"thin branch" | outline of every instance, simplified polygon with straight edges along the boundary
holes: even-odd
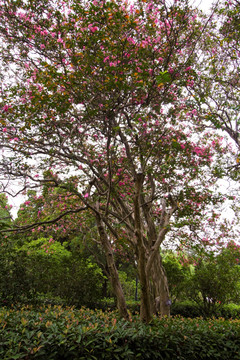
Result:
[[[69,210],[60,215],[55,218],[51,220],[44,221],[31,224],[23,226],[15,226],[15,228],[8,229],[4,230],[0,230],[0,233],[11,232],[25,232],[39,226],[48,224],[52,224],[58,221],[62,218],[69,214],[76,213],[87,209],[87,207],[83,207],[73,210]]]

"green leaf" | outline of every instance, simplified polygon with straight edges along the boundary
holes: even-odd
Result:
[[[171,82],[171,74],[167,71],[163,71],[165,72],[161,72],[157,77],[156,75],[156,80],[158,85],[167,83]]]

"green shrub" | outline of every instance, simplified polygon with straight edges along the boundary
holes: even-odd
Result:
[[[166,272],[168,281],[170,296],[173,304],[177,301],[181,301],[186,299],[186,291],[187,283],[191,275],[191,271],[190,266],[183,266],[181,262],[181,258],[173,252],[169,251],[163,254],[163,265]]]
[[[29,303],[33,304],[48,303],[56,303],[72,305],[94,307],[101,297],[102,289],[102,285],[105,278],[99,266],[90,259],[82,258],[79,256],[71,254],[64,246],[50,238],[41,238],[25,244],[20,248],[10,242],[3,242],[0,248],[0,305],[9,305],[19,303]]]
[[[2,242],[0,249],[0,305],[10,305],[14,302],[22,302],[29,301],[35,296],[34,291],[27,272],[28,264],[28,260],[24,254],[17,254],[14,250],[11,242]]]
[[[240,305],[230,304],[226,305],[225,305],[220,309],[219,314],[216,314],[220,317],[222,317],[226,319],[240,319]]]
[[[126,300],[132,300],[135,298],[136,288],[136,280],[131,278],[130,279],[128,275],[125,271],[119,270],[118,271],[119,277],[123,290]],[[140,286],[138,286],[138,293],[140,293]]]
[[[240,320],[228,321],[223,319],[206,321],[202,319],[185,319],[180,317],[159,319],[155,318],[150,325],[143,324],[134,315],[131,322],[126,322],[117,318],[116,312],[104,312],[85,309],[77,310],[70,308],[65,309],[60,306],[39,307],[35,312],[31,307],[16,309],[0,309],[0,360],[12,360],[16,359],[27,360],[37,359],[42,360],[51,360],[122,359],[126,360],[137,359],[158,359],[201,360],[209,359],[240,360]]]
[[[171,308],[171,315],[174,316],[181,316],[185,318],[195,318],[200,317],[203,315],[201,310],[196,304],[189,302],[184,302],[182,303],[175,303]]]
[[[113,311],[117,310],[117,306],[116,301],[114,298],[104,298],[104,299],[100,301],[95,303],[95,308],[100,309],[103,311]],[[132,301],[128,300],[127,302],[126,300],[128,310],[129,310],[131,314],[139,314],[140,312],[140,302],[136,301]]]
[[[105,277],[103,275],[101,270],[96,263],[94,263],[89,259],[80,259],[76,256],[72,256],[71,258],[67,259],[63,264],[61,276],[59,279],[59,287],[57,292],[56,290],[56,295],[62,296],[60,297],[65,300],[68,305],[75,305],[79,307],[83,306],[94,307],[96,303],[98,303],[101,298],[102,289],[102,285]]]
[[[184,301],[186,302],[176,303],[171,307],[171,315],[174,316],[181,316],[187,318],[191,318],[204,317],[204,313],[202,311],[201,307],[197,306],[197,304],[189,301]],[[214,315],[215,318],[236,319],[240,319],[240,305],[230,304],[222,306],[218,309]]]
[[[223,306],[231,302],[235,302],[239,297],[239,285],[240,267],[238,266],[237,257],[240,251],[238,246],[233,243],[229,243],[227,247],[222,249],[220,253],[216,254],[213,252],[205,253],[204,256],[196,257],[196,261],[197,265],[195,266],[193,275],[187,284],[187,290],[189,299],[194,300],[205,317],[216,316],[220,313]]]

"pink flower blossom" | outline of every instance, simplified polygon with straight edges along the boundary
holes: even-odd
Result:
[[[95,32],[98,30],[98,27],[96,26],[93,27],[92,28],[91,26],[90,31],[94,33]]]
[[[11,107],[8,105],[4,105],[2,109],[4,112],[9,111],[7,110]]]
[[[200,147],[196,147],[192,150],[198,155],[203,155],[203,151]]]

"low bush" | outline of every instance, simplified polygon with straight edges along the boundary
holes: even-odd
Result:
[[[174,316],[181,316],[187,318],[193,318],[200,317],[203,315],[200,308],[198,308],[196,304],[189,302],[185,301],[187,302],[180,303],[176,303],[172,305],[171,310],[171,315]]]
[[[196,319],[186,319],[178,317],[160,319],[156,318],[148,325],[141,323],[137,317],[132,316],[132,321],[128,322],[118,319],[115,312],[107,312],[84,309],[64,308],[60,306],[39,307],[37,311],[30,307],[15,309],[2,308],[0,312],[0,359],[5,360],[30,360],[34,359],[43,360],[51,360],[122,359],[126,360],[137,359],[168,359],[191,360],[211,359],[240,360],[240,321],[219,319],[206,321],[200,318]]]
[[[97,303],[95,303],[95,308],[105,311],[113,311],[117,310],[117,306],[116,301],[114,298],[104,298],[104,299]],[[138,301],[126,301],[128,310],[130,311],[130,313],[135,315],[140,313],[140,302]]]
[[[217,313],[217,315],[226,319],[236,318],[240,319],[240,305],[230,304],[226,305],[224,305],[220,310],[218,315]]]
[[[202,307],[200,307],[195,303],[189,302],[191,301],[187,301],[185,302],[172,304],[174,305],[171,308],[171,315],[174,316],[178,315],[187,318],[206,317],[206,316],[202,310]],[[210,317],[230,319],[240,319],[240,305],[230,304],[228,304],[218,308]]]

